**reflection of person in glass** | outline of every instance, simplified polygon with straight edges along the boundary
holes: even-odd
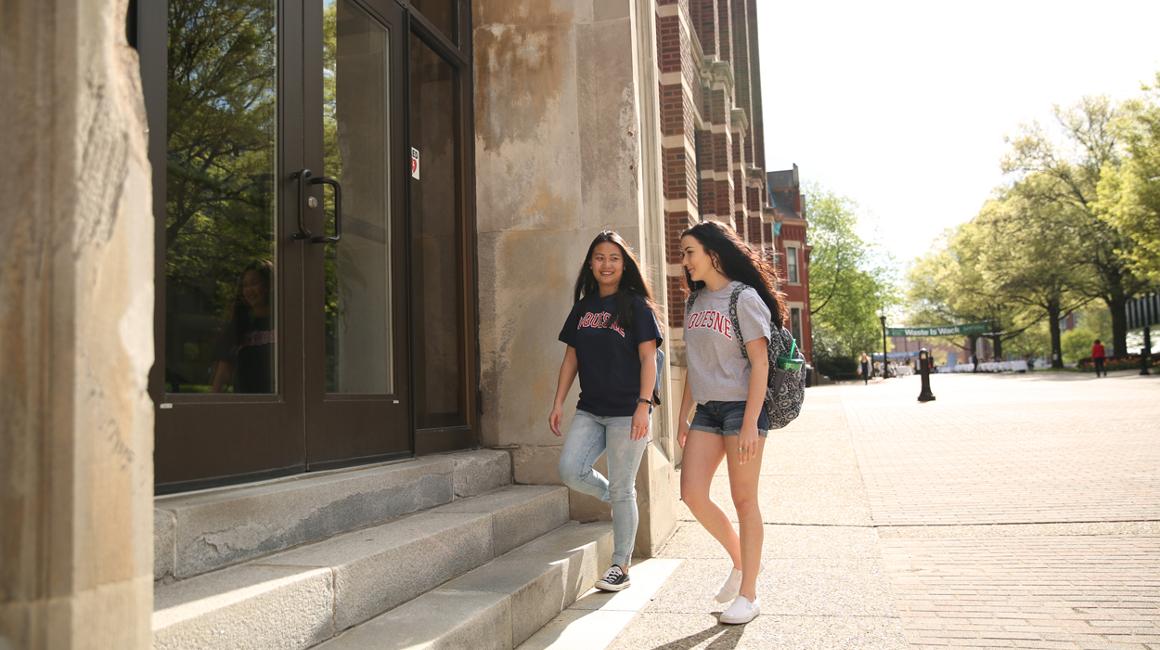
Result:
[[[228,384],[232,384],[234,393],[272,393],[274,327],[271,306],[272,264],[264,259],[247,264],[239,279],[231,316],[219,339],[212,383],[212,392],[223,392]]]

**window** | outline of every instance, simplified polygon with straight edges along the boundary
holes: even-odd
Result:
[[[800,347],[802,344],[802,326],[801,309],[793,306],[790,310],[791,322],[791,333],[798,342]]]
[[[795,284],[799,283],[798,261],[797,248],[792,246],[787,246],[786,250],[787,272],[787,276],[788,282]]]

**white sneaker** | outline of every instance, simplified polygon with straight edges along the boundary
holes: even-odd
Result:
[[[720,615],[719,621],[724,624],[744,624],[751,621],[760,614],[760,599],[758,598],[751,602],[745,596],[738,596],[733,602],[731,606]]]
[[[725,603],[733,601],[738,597],[742,579],[742,571],[732,567],[731,572],[715,597],[715,600],[720,603]],[[759,570],[759,574],[765,567],[761,563]]]

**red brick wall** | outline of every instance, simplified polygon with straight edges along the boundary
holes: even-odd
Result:
[[[679,233],[700,220],[713,219],[733,224],[746,242],[770,254],[776,249],[771,223],[767,223],[770,207],[765,182],[752,182],[751,169],[764,167],[763,119],[757,41],[756,0],[657,0],[657,41],[662,134],[665,138],[662,153],[665,200],[665,232],[668,292],[670,297],[667,311],[670,328],[682,328],[685,293],[684,269],[680,268]],[[732,84],[720,72],[721,61],[728,64],[732,72]],[[745,113],[746,121],[733,123],[735,108]],[[698,45],[705,59],[694,59]]]

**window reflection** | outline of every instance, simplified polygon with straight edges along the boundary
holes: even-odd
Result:
[[[459,180],[456,172],[459,152],[456,124],[456,70],[418,38],[411,36],[411,143],[420,153],[420,178],[410,180],[411,199],[414,348],[415,410],[418,428],[448,427],[466,424],[462,369],[462,290],[459,248]]]
[[[325,249],[325,299],[324,303],[326,367],[325,387],[328,393],[361,394],[384,394],[393,391],[393,354],[390,191],[390,81],[389,32],[350,0],[324,0],[323,93],[324,174],[340,179],[344,194],[344,231],[341,241]],[[326,192],[326,215],[333,215],[333,193]]]
[[[458,16],[458,0],[411,0],[411,6],[418,10],[421,14],[444,34],[451,41],[458,44],[458,32],[457,28]]]
[[[274,247],[276,124],[276,4],[271,0],[169,0],[168,18],[167,148],[165,246],[165,380],[168,392],[204,392],[269,393],[275,391],[276,286]]]

